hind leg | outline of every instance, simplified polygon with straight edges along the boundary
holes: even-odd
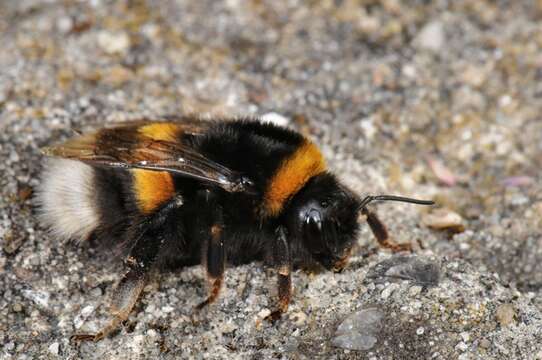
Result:
[[[98,341],[109,335],[118,328],[120,324],[128,318],[130,313],[135,305],[145,285],[147,275],[153,264],[157,254],[163,241],[163,236],[152,231],[147,231],[137,241],[130,254],[124,262],[128,270],[118,284],[113,294],[110,305],[110,313],[111,317],[106,325],[99,330],[96,334],[77,334],[71,338],[78,341],[85,340]]]
[[[137,238],[129,256],[125,259],[125,265],[128,270],[118,284],[112,296],[110,307],[110,318],[107,324],[103,327],[95,334],[78,334],[71,337],[75,340],[87,340],[98,341],[109,335],[118,328],[120,324],[128,318],[130,313],[135,305],[145,285],[147,276],[157,259],[159,251],[166,240],[174,236],[171,230],[173,225],[170,221],[171,210],[177,207],[180,203],[173,202],[156,213],[150,216],[138,225],[133,232]],[[178,219],[175,217],[174,222]]]

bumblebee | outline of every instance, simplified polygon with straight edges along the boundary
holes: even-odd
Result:
[[[59,238],[84,240],[93,239],[105,244],[126,247],[125,265],[126,272],[117,285],[111,300],[111,317],[107,325],[95,334],[75,336],[80,340],[90,339],[96,341],[108,335],[127,319],[143,289],[150,270],[154,268],[167,269],[199,264],[205,267],[209,284],[209,295],[196,309],[200,309],[217,300],[223,281],[226,263],[234,265],[260,260],[274,267],[278,278],[278,306],[267,318],[274,321],[287,310],[291,297],[291,273],[293,264],[319,264],[329,270],[340,271],[345,267],[357,238],[360,214],[364,214],[372,231],[381,245],[397,251],[410,249],[410,244],[396,244],[389,239],[386,228],[367,206],[372,201],[392,200],[428,205],[434,202],[387,195],[360,197],[340,182],[327,168],[323,155],[315,144],[297,132],[255,119],[226,119],[219,121],[201,121],[192,117],[123,123],[74,138],[60,145],[43,149],[44,154],[52,157],[44,171],[38,194],[40,220]]]

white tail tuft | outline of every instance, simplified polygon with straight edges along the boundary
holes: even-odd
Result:
[[[84,240],[88,238],[92,231],[98,227],[100,220],[95,191],[95,173],[92,167],[78,161],[54,158],[47,161],[41,177],[41,183],[37,191],[36,200],[39,206],[39,218],[41,223],[49,227],[54,235],[66,239]]]

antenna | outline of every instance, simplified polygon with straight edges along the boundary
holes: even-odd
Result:
[[[360,210],[366,207],[370,203],[374,201],[393,201],[411,203],[421,205],[434,205],[435,203],[434,201],[426,200],[422,200],[404,197],[400,196],[388,195],[369,195],[364,198],[361,203],[359,207]]]

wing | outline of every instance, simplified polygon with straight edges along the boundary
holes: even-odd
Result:
[[[183,118],[181,122],[161,121],[137,121],[101,129],[96,132],[78,137],[59,145],[42,149],[45,155],[77,160],[97,166],[124,168],[134,168],[168,172],[181,175],[210,183],[220,187],[229,192],[254,193],[253,183],[249,178],[218,163],[206,157],[193,148],[181,141],[183,136],[202,136],[209,125],[202,121],[197,121]]]

